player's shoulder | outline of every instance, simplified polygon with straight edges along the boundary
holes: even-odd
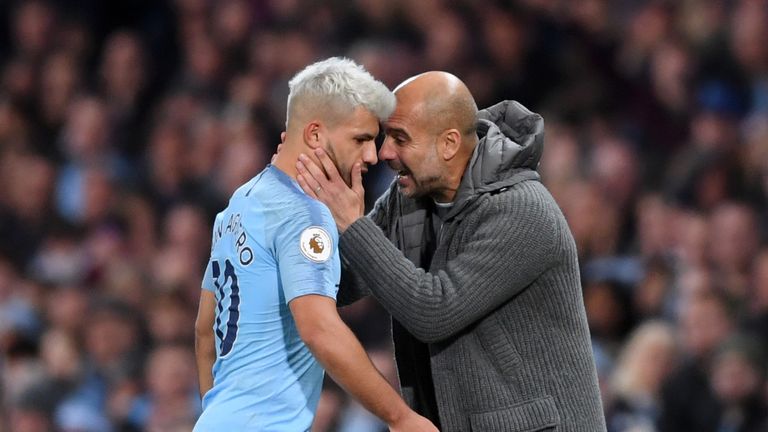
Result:
[[[223,209],[216,214],[214,218],[214,225],[216,225],[224,218],[226,211],[227,213],[227,208]]]
[[[296,196],[287,210],[286,222],[298,228],[302,228],[308,226],[318,226],[325,227],[336,226],[331,213],[327,206],[321,202],[312,198],[303,193]]]
[[[313,262],[323,262],[330,258],[338,241],[338,232],[329,209],[322,203],[304,195],[302,199],[295,202],[293,210],[288,217],[284,218],[278,234],[275,239],[276,244],[291,249],[297,246],[302,255]]]
[[[272,200],[281,207],[284,212],[287,219],[294,220],[300,220],[303,218],[308,218],[317,219],[318,217],[327,218],[331,217],[330,210],[322,203],[312,198],[305,193],[303,191],[295,180],[275,166],[269,166],[266,171],[265,175],[269,180],[271,184],[265,185],[271,195]]]
[[[243,185],[234,193],[226,211],[242,214],[243,223],[252,224],[263,224],[267,221],[273,228],[275,223],[283,228],[302,229],[311,225],[326,226],[330,225],[335,226],[330,210],[322,203],[306,195],[295,180],[275,166],[269,164],[265,169],[251,180]]]

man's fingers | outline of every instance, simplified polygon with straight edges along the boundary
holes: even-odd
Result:
[[[297,181],[301,187],[307,195],[313,198],[318,199],[318,197],[308,183],[302,174],[298,174],[297,177]]]
[[[307,177],[311,177],[317,182],[319,186],[324,187],[327,182],[327,178],[325,174],[319,166],[307,156],[303,154],[299,154],[299,160],[297,163],[297,168],[301,170],[302,169],[304,170],[303,174]]]
[[[314,167],[314,170],[319,171],[319,168],[315,167],[311,161],[309,162],[310,166],[308,166],[300,160],[295,163],[298,171],[297,180],[300,175],[303,179],[303,182],[306,184],[307,188],[302,187],[306,193],[316,197],[323,186],[317,179],[310,170]],[[319,172],[320,177],[325,180],[324,176]]]
[[[326,174],[328,179],[332,181],[336,181],[340,180],[340,175],[337,168],[333,162],[327,154],[322,148],[319,148],[314,151],[320,162]]]
[[[364,195],[364,190],[362,182],[362,165],[358,162],[353,166],[351,174],[352,189],[360,196]]]

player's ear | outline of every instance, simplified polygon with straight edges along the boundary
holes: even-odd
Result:
[[[320,147],[322,142],[322,138],[323,130],[322,125],[318,120],[314,120],[307,123],[304,128],[303,133],[303,138],[305,142],[309,147],[314,149]]]

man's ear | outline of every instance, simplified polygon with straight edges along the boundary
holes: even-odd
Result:
[[[442,133],[438,141],[441,144],[439,150],[440,154],[445,161],[449,161],[455,157],[461,147],[462,141],[462,137],[457,129],[448,129]]]
[[[306,124],[303,130],[303,138],[305,142],[309,147],[314,149],[320,147],[322,142],[322,138],[323,130],[322,123],[316,120],[312,120]]]

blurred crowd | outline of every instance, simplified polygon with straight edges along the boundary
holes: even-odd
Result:
[[[288,79],[306,64],[335,54],[353,58],[391,87],[415,73],[435,69],[453,72],[467,83],[481,108],[512,98],[545,116],[547,136],[540,172],[565,214],[578,244],[584,293],[609,431],[768,431],[768,246],[766,242],[768,191],[768,2],[764,0],[521,0],[517,1],[407,0],[8,0],[0,2],[0,431],[189,431],[200,411],[193,352],[193,326],[202,275],[209,250],[210,224],[235,188],[266,166],[283,130]],[[366,300],[341,311],[382,371],[395,383],[387,316],[374,301]],[[313,431],[378,432],[384,427],[328,380]],[[386,166],[376,166],[365,179],[369,205],[393,178]]]

